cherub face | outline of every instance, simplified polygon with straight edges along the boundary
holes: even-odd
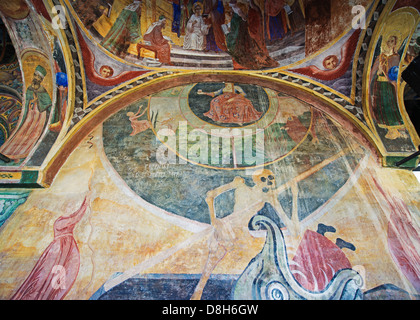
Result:
[[[201,16],[201,9],[199,5],[197,5],[194,7],[194,11],[195,15],[199,16],[200,14]]]
[[[327,57],[323,62],[324,67],[327,69],[332,70],[336,68],[337,68],[338,64],[338,58],[334,55]]]
[[[111,76],[112,76],[113,72],[113,71],[110,67],[104,66],[100,69],[100,73],[103,78],[107,78]]]

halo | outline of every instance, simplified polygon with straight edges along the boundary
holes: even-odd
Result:
[[[397,50],[400,48],[403,42],[410,34],[412,30],[415,25],[416,20],[411,12],[403,11],[400,9],[389,15],[384,23],[384,26],[381,33],[383,38],[381,48],[381,50],[387,50],[386,43],[389,37],[393,36],[397,37],[397,41],[396,46]]]
[[[388,31],[382,35],[383,37],[381,48],[382,51],[386,51],[387,49],[386,43],[390,37],[396,37],[396,48],[399,49],[401,45],[403,40],[403,36],[401,32],[398,30],[394,29]]]
[[[194,10],[197,6],[201,9],[199,10],[203,10],[203,7],[201,3],[199,2],[195,2],[193,5]]]

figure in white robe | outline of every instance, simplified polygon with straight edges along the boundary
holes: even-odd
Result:
[[[206,24],[202,16],[202,12],[200,4],[196,3],[194,6],[194,13],[189,20],[187,24],[186,33],[183,46],[184,49],[193,50],[203,51],[206,47],[206,36],[208,33],[210,26]]]

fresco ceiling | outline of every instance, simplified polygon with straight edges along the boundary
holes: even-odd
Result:
[[[69,235],[81,220],[78,237],[66,247],[73,260],[62,262],[72,283],[68,287],[40,292],[47,299],[69,299],[162,298],[161,286],[168,288],[167,297],[186,299],[214,298],[255,299],[371,299],[387,295],[398,298],[419,297],[419,271],[418,190],[408,173],[419,164],[417,157],[399,166],[398,162],[419,150],[420,137],[404,106],[408,96],[416,96],[401,75],[420,52],[420,2],[415,0],[298,1],[168,0],[16,0],[0,3],[0,182],[5,200],[0,216],[0,231],[6,239],[0,248],[6,266],[0,269],[0,281],[9,281],[0,298],[20,299],[32,295],[31,284],[50,258],[60,232]],[[319,271],[313,258],[304,258],[307,250],[321,254],[327,262]],[[15,230],[18,223],[23,230],[37,230],[19,240]],[[362,287],[360,265],[372,277]],[[325,233],[337,233],[334,243],[324,237]],[[42,259],[34,266],[29,263],[42,254]],[[17,273],[5,280],[18,263]],[[62,218],[59,210],[73,213]]]
[[[173,87],[186,82],[225,81],[232,77],[244,83],[288,86],[327,104],[331,110],[355,125],[369,142],[383,165],[389,166],[418,149],[418,135],[404,110],[403,94],[406,83],[401,80],[401,72],[408,64],[416,49],[418,14],[415,7],[372,1],[360,1],[355,11],[353,5],[331,1],[321,5],[314,1],[292,1],[284,7],[274,4],[264,6],[257,1],[233,6],[226,1],[205,1],[196,6],[191,3],[143,1],[139,4],[121,0],[104,1],[35,1],[29,6],[23,1],[16,1],[16,7],[3,7],[3,19],[15,45],[18,58],[21,62],[24,84],[27,87],[36,64],[43,66],[47,74],[43,82],[52,106],[46,114],[49,129],[38,133],[26,153],[14,157],[11,151],[2,151],[12,160],[1,167],[4,172],[14,171],[12,182],[36,185],[49,185],[65,158],[61,154],[69,154],[83,135],[124,105],[115,106],[113,102],[131,95],[147,95],[155,90]],[[398,118],[386,119],[378,115],[377,102],[368,98],[377,87],[366,79],[371,79],[381,52],[389,49],[384,44],[386,39],[392,36],[394,30],[399,30],[395,50],[400,58],[395,69],[395,102],[398,106]],[[140,12],[125,39],[124,51],[117,44],[118,30],[116,21],[122,12]],[[188,19],[192,16],[203,25],[199,34],[188,35]],[[160,36],[161,45],[151,43],[154,32]],[[250,17],[247,22],[241,18],[242,10]],[[234,32],[224,33],[233,24]],[[58,84],[61,75],[63,85]],[[197,8],[197,15],[191,13]]]

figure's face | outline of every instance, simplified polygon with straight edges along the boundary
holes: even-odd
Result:
[[[387,46],[392,49],[393,47],[394,49],[397,43],[397,40],[395,36],[391,36],[388,40],[387,42]]]
[[[271,189],[275,188],[276,184],[275,177],[272,171],[267,169],[263,169],[262,171],[256,172],[253,176],[253,180],[256,185],[262,188],[262,189],[265,193]]]
[[[107,78],[111,76],[112,74],[112,70],[109,68],[102,68],[100,71],[102,77]]]
[[[34,73],[32,81],[32,86],[36,89],[38,89],[40,86],[43,79],[39,74],[35,73]]]
[[[324,64],[325,68],[331,70],[336,68],[338,64],[337,58],[336,56],[332,56],[325,59]]]

